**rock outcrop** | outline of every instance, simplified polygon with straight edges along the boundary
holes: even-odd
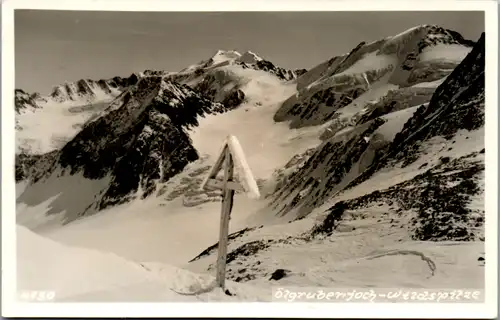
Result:
[[[46,102],[46,100],[37,93],[35,93],[31,94],[27,93],[21,89],[15,89],[15,109],[16,113],[21,113],[23,110],[28,109],[34,109],[39,108],[41,103]]]

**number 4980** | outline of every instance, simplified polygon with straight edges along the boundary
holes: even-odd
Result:
[[[24,290],[20,292],[20,299],[24,301],[28,301],[32,302],[36,301],[41,302],[51,301],[55,299],[55,292],[53,291],[41,290]]]

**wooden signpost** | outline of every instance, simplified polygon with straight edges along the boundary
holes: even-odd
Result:
[[[242,149],[238,141],[235,136],[229,135],[225,141],[220,154],[201,186],[202,190],[213,189],[222,189],[222,204],[220,226],[217,264],[216,285],[225,290],[225,277],[227,253],[229,221],[231,212],[233,205],[235,191],[245,192],[251,198],[256,199],[260,197],[259,189],[249,167]],[[234,176],[235,165],[240,171],[238,182],[234,181]],[[217,174],[222,170],[224,171],[224,177],[222,181],[216,179]]]

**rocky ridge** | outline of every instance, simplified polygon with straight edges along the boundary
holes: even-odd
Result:
[[[45,104],[50,103],[74,102],[75,103],[91,103],[99,100],[112,99],[118,95],[126,88],[137,83],[141,75],[133,74],[127,78],[117,77],[109,79],[91,80],[93,79],[81,79],[75,82],[68,82],[54,87],[51,93],[47,96],[43,96],[39,93],[34,93],[30,94],[20,89],[15,89],[15,110],[18,113],[25,109],[42,108]]]

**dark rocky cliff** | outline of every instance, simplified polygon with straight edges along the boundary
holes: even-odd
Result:
[[[384,145],[385,141],[377,137],[367,140],[385,121],[377,118],[343,135],[327,139],[310,154],[298,163],[295,170],[289,176],[285,177],[286,181],[281,183],[281,187],[273,194],[271,203],[279,215],[285,215],[294,209],[298,209],[297,216],[302,217],[308,214],[315,208],[321,205],[330,197],[345,187],[350,178],[366,168],[366,163],[371,164],[371,159],[380,147],[379,144]]]
[[[281,67],[275,65],[271,62],[266,60],[259,60],[254,63],[250,64],[242,62],[237,63],[244,68],[251,68],[257,70],[261,70],[272,74],[276,76],[282,80],[289,80],[296,79],[299,74],[303,74],[304,70],[301,69],[297,70],[298,74],[297,73],[294,71],[285,69]]]

